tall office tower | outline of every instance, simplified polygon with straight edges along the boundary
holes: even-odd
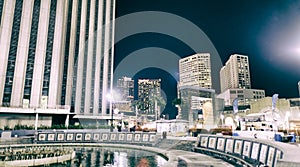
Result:
[[[229,59],[226,63],[221,69],[220,72],[221,92],[223,92],[227,90],[227,89],[234,88],[251,89],[250,75],[249,64],[248,56],[236,54],[232,55],[231,55]]]
[[[120,96],[120,100],[125,101],[132,101],[134,97],[134,80],[130,79],[132,78],[127,77],[123,77],[119,79],[118,78],[117,85],[117,89],[118,93]]]
[[[197,86],[203,88],[212,89],[211,71],[210,54],[208,53],[199,53],[194,55],[193,55],[183,58],[179,60],[179,74],[180,86]]]
[[[114,23],[112,22],[115,17],[115,0],[4,0],[0,0],[0,16],[1,20],[0,41],[0,48],[1,52],[0,61],[0,106],[5,106],[22,107],[24,104],[31,108],[41,108],[41,106],[48,108],[55,108],[59,105],[69,105],[74,106],[76,114],[93,115],[102,115],[107,114],[107,106],[106,95],[108,91],[112,86],[113,64]]]
[[[138,82],[138,91],[139,111],[140,111],[139,114],[140,116],[144,116],[151,120],[153,120],[157,119],[160,113],[158,113],[157,102],[155,102],[156,97],[160,97],[161,95],[161,79],[139,79]]]

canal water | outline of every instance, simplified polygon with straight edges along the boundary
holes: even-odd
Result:
[[[76,158],[72,160],[63,163],[53,164],[49,166],[54,167],[108,167],[158,167],[164,165],[167,161],[165,158],[155,153],[150,152],[141,150],[128,149],[116,148],[94,147],[85,147],[81,148],[75,148],[76,154]]]

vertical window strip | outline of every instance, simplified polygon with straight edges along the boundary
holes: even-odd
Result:
[[[12,87],[13,79],[15,70],[14,72],[14,70],[18,45],[19,36],[22,13],[23,0],[18,0],[20,1],[16,1],[16,3],[14,11],[13,25],[12,29],[10,45],[9,53],[8,62],[6,73],[5,87],[4,89],[3,104],[5,105],[9,105],[11,97]]]
[[[78,60],[79,46],[80,32],[81,16],[81,12],[82,0],[78,0],[77,20],[76,31],[77,29],[76,36],[76,40],[74,60],[74,64],[73,79],[74,87],[73,85],[72,96],[71,106],[75,106],[75,102],[76,88],[76,83],[75,85],[77,78],[77,72]]]
[[[106,22],[105,23],[106,9],[106,5],[107,1],[105,0],[104,0],[103,5],[103,15],[102,22],[104,26]],[[103,27],[103,29],[104,29],[104,28]]]
[[[94,29],[95,33],[96,32],[98,27],[97,28],[98,22],[98,14],[99,0],[96,0],[95,7],[95,16]]]
[[[49,86],[50,78],[51,66],[52,56],[54,37],[55,24],[56,12],[56,5],[57,0],[51,0],[50,13],[49,23],[48,28],[48,35],[47,42],[46,55],[44,71],[44,75],[43,88],[42,95],[44,96],[48,96]]]
[[[4,4],[4,0],[0,0],[0,24],[1,26],[2,13]]]
[[[28,57],[27,61],[26,74],[24,89],[24,94],[23,98],[26,99],[30,100],[30,95],[32,83],[33,74],[34,64],[35,55],[37,38],[38,27],[40,11],[40,1],[42,0],[35,0],[34,2],[34,6],[33,10],[31,28],[29,44]]]
[[[87,13],[86,18],[85,41],[84,57],[83,74],[82,93],[81,107],[81,111],[84,111],[85,95],[86,85],[86,81],[85,83],[86,79],[87,67],[86,68],[87,64],[88,50],[89,41],[88,43],[89,32],[89,28],[90,12],[90,0],[88,0],[87,3]]]
[[[109,8],[110,6],[110,20],[108,20],[109,26],[109,55],[108,53],[109,57],[108,66],[109,67],[108,74],[108,87],[110,90],[111,80],[112,75],[111,72],[111,68],[113,68],[112,65],[113,62],[112,57],[113,56],[112,53],[112,47],[113,45],[112,40],[113,42],[112,38],[113,34],[112,36],[113,30],[112,31],[113,26],[112,22],[113,18],[113,4],[114,4],[113,0],[111,0],[110,3]]]
[[[101,58],[100,79],[100,87],[99,104],[100,110],[99,108],[99,113],[101,113],[101,112],[106,114],[107,111],[101,111],[102,105],[102,98],[103,94],[102,96],[103,88],[103,70],[104,64],[103,66],[104,58],[104,47],[105,43],[104,45],[105,39],[105,26],[104,28],[105,22],[106,6],[106,0],[104,0],[103,3],[103,9],[102,13],[103,11],[102,20],[102,25],[101,32],[98,33],[101,33],[102,38],[101,43],[103,44],[99,47],[103,48],[101,50],[101,56],[100,54]],[[100,10],[99,12],[101,12]]]
[[[87,0],[87,8],[86,23],[86,28],[85,41],[87,42],[88,41],[89,33],[89,27],[90,13],[90,1],[92,0]]]
[[[93,106],[94,101],[95,101],[94,97],[95,89],[94,90],[95,85],[94,83],[95,79],[96,63],[96,58],[97,54],[96,56],[97,40],[97,32],[98,34],[97,30],[98,16],[98,12],[99,0],[96,0],[95,9],[95,13],[94,30],[94,37],[93,41],[94,39],[93,54],[93,60],[92,75],[91,92],[91,99],[90,106]]]
[[[69,3],[68,10],[67,24],[66,37],[65,49],[64,60],[63,78],[62,85],[61,105],[65,105],[66,87],[67,78],[68,72],[68,64],[69,54],[70,40],[71,24],[72,8],[73,0],[71,0],[67,3]]]

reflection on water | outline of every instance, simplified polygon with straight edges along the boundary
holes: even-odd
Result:
[[[166,163],[166,160],[162,157],[154,153],[140,150],[127,149],[115,148],[93,147],[87,147],[83,148],[75,148],[76,154],[76,158],[71,161],[68,161],[61,164],[54,164],[50,166],[57,167],[63,166],[78,167],[154,167],[161,166]]]

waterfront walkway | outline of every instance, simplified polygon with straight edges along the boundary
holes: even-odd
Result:
[[[182,166],[195,167],[207,166],[220,167],[232,167],[234,166],[222,160],[218,159],[202,154],[191,152],[179,150],[168,150],[177,158],[176,162],[173,163],[171,162],[165,165],[165,167],[171,166],[178,167]]]
[[[95,143],[55,143],[51,144],[23,144],[9,145],[9,148],[13,149],[15,148],[22,147],[31,148],[31,147],[40,149],[52,147],[55,148],[61,148],[66,147],[70,148],[70,147],[74,148],[83,147],[104,147],[119,148],[132,149],[149,151],[155,153],[156,153],[165,158],[167,158],[167,163],[162,167],[179,167],[183,166],[194,167],[208,166],[221,167],[232,167],[234,166],[230,164],[219,159],[214,158],[206,155],[197,153],[190,151],[188,151],[178,150],[170,148],[162,149],[158,147],[150,147],[126,144],[115,144]]]
[[[189,136],[181,137],[177,137],[168,135],[164,135],[156,133],[148,133],[138,132],[134,133],[124,132],[120,133],[116,132],[103,132],[83,130],[79,130],[77,131],[40,131],[35,136],[34,140],[28,140],[28,143],[39,143],[37,144],[28,144],[28,147],[46,147],[50,146],[55,147],[70,147],[74,148],[79,147],[114,147],[128,149],[134,149],[150,151],[158,154],[168,159],[166,167],[173,166],[232,166],[236,163],[237,165],[244,164],[248,166],[253,166],[250,164],[256,164],[260,163],[265,164],[276,164],[277,160],[279,160],[281,164],[289,162],[294,164],[300,147],[291,144],[267,141],[268,142],[257,139],[229,136],[203,135],[198,138]],[[250,150],[261,152],[261,148],[264,152],[260,155]],[[232,148],[229,150],[230,156],[228,156],[228,147]],[[8,147],[13,147],[11,142]],[[16,148],[22,146],[16,144]],[[245,145],[248,149],[243,149]],[[24,141],[23,139],[19,138],[20,140]],[[295,149],[295,151],[290,150]]]
[[[83,147],[95,147],[99,146],[104,147],[125,148],[131,149],[144,150],[156,153],[167,158],[168,162],[162,167],[179,167],[183,166],[194,167],[208,166],[219,167],[233,167],[233,165],[219,159],[214,158],[207,155],[202,154],[189,151],[178,150],[168,149],[162,149],[155,147],[149,147],[133,145],[123,144],[115,144],[93,143],[85,143],[77,144],[73,143],[75,144],[64,144],[64,146]]]

